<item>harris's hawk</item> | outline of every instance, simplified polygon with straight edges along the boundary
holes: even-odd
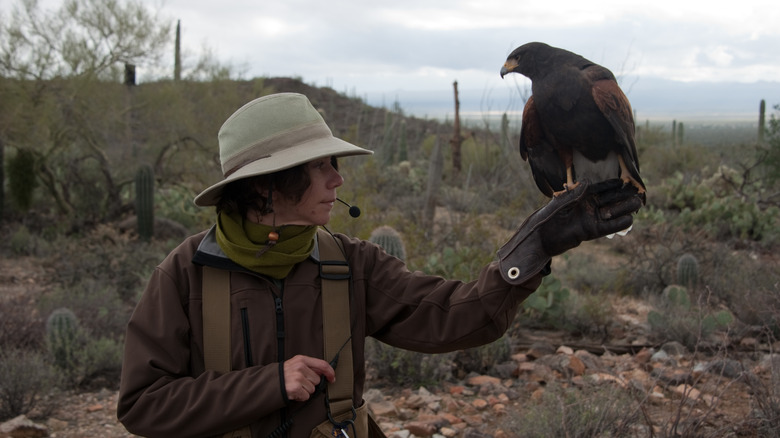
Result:
[[[523,159],[529,162],[536,185],[549,198],[576,186],[579,180],[588,179],[592,183],[620,177],[627,184],[635,186],[645,202],[645,186],[639,174],[639,166],[634,137],[635,128],[631,106],[611,71],[574,53],[539,42],[531,42],[516,48],[508,57],[500,72],[502,77],[511,72],[520,73],[532,81],[532,95],[527,101],[523,112],[520,140],[520,152]]]

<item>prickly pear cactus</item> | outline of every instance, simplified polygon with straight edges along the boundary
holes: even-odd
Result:
[[[669,305],[671,309],[688,311],[691,307],[691,303],[689,294],[686,288],[679,285],[669,285],[663,290],[662,295],[667,301],[666,305]]]

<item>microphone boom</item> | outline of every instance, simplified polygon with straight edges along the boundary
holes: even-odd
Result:
[[[356,206],[351,205],[344,201],[339,198],[335,199],[340,202],[346,206],[349,207],[349,215],[354,218],[356,218],[360,216],[361,212],[361,210]]]

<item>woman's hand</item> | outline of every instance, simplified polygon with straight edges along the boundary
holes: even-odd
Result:
[[[331,383],[335,381],[335,371],[325,360],[302,355],[298,355],[284,362],[284,381],[288,399],[296,401],[307,401],[315,391],[322,378],[320,377],[324,377]]]

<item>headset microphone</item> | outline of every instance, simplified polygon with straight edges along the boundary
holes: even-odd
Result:
[[[336,200],[342,203],[346,206],[349,207],[349,215],[354,218],[355,218],[359,217],[361,213],[360,209],[356,206],[353,206],[338,198],[336,198]]]

